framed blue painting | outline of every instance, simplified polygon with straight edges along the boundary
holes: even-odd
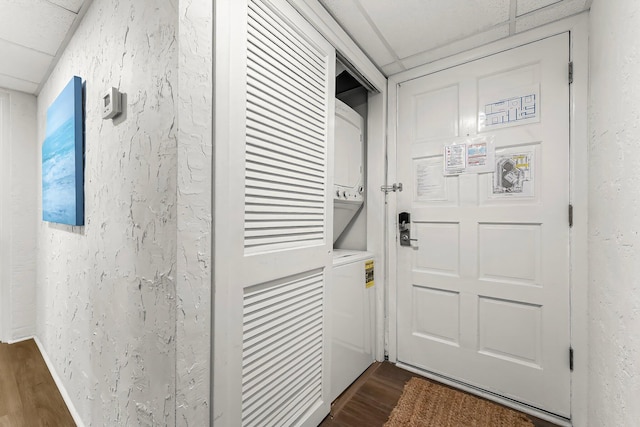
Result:
[[[83,121],[82,82],[80,77],[74,76],[71,80],[47,110],[46,136],[42,149],[42,198],[43,220],[46,221],[77,226],[84,225],[84,192],[83,147]]]

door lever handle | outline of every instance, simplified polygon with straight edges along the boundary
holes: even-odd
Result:
[[[416,242],[419,240],[410,238],[410,235],[408,230],[405,231],[401,231],[400,234],[400,242],[401,246],[411,246],[411,242]]]
[[[417,242],[418,240],[419,239],[411,238],[410,235],[410,231],[408,228],[404,230],[400,230],[400,245],[403,246],[412,246],[410,242]]]

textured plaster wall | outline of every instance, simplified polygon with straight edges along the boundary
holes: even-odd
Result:
[[[3,142],[2,151],[0,155],[2,171],[2,203],[3,217],[0,269],[1,278],[4,291],[0,298],[7,298],[1,302],[6,311],[3,315],[4,339],[12,341],[34,335],[36,319],[35,290],[36,286],[36,240],[38,177],[37,160],[38,145],[36,135],[36,100],[35,96],[15,91],[0,89],[0,93],[8,95],[9,110],[7,140]]]
[[[178,115],[179,119],[178,162],[178,194],[177,313],[177,353],[176,418],[178,426],[209,426],[210,400],[211,292],[211,223],[212,201],[211,197],[212,159],[212,30],[213,4],[207,0],[179,0],[179,32]]]
[[[44,140],[47,108],[74,74],[82,77],[86,85],[85,150],[85,227],[74,227],[38,222],[37,334],[85,425],[133,426],[174,425],[176,401],[176,335],[177,161],[178,1],[132,0],[94,0],[56,67],[38,97],[38,143]],[[101,119],[101,95],[112,85],[126,94],[126,113],[115,121]]]
[[[589,266],[590,288],[589,301],[590,329],[589,410],[589,426],[637,426],[640,416],[640,308],[640,68],[640,3],[636,0],[594,0],[590,16],[590,101]]]

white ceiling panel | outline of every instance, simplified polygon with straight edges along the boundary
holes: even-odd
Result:
[[[537,10],[555,3],[561,2],[563,0],[517,0],[517,9],[516,15],[520,16],[533,11]]]
[[[564,0],[549,7],[545,8],[518,18],[516,21],[516,32],[522,32],[545,24],[551,22],[573,15],[582,11],[589,7],[589,0]]]
[[[335,18],[382,71],[387,76],[486,44],[572,15],[589,9],[592,0],[318,0]]]
[[[324,7],[331,12],[341,26],[346,29],[350,36],[355,40],[362,43],[361,47],[369,56],[374,63],[379,64],[386,64],[391,63],[397,60],[393,53],[380,36],[375,30],[368,18],[363,12],[361,5],[357,2],[348,0],[319,0]]]
[[[30,93],[34,93],[38,87],[37,83],[30,82],[13,77],[2,74],[0,74],[0,88],[10,88],[14,90]]]
[[[475,34],[473,36],[462,39],[446,45],[411,57],[406,59],[402,60],[404,67],[408,69],[421,65],[471,49],[509,36],[509,23],[497,26],[487,31]]]
[[[57,51],[77,15],[44,0],[0,0],[0,38],[13,43],[55,56]]]
[[[48,74],[62,54],[68,42],[93,0],[0,0],[0,59],[0,87],[37,94],[48,77]]]
[[[84,2],[84,0],[48,0],[49,2],[57,5],[72,12],[77,14],[82,6]]]
[[[10,43],[4,40],[0,39],[0,51],[2,54],[2,61],[0,61],[0,74],[11,76],[35,83],[39,83],[45,75],[52,60],[51,56],[34,50]]]
[[[448,44],[480,32],[485,31],[498,24],[508,21],[510,16],[510,0],[398,0],[394,1],[382,0],[351,0],[360,2],[387,42],[401,59]]]

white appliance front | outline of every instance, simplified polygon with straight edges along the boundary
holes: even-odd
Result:
[[[334,159],[334,222],[333,227],[334,233],[333,240],[336,241],[364,203],[364,119],[357,112],[336,98],[335,103],[335,136]]]
[[[367,287],[368,278],[372,279],[371,275],[367,276],[367,267],[373,268],[371,264],[367,265],[368,261],[373,263],[373,256],[370,252],[343,250],[334,250],[333,271],[333,285],[330,298],[331,324],[332,331],[331,344],[331,386],[330,397],[332,402],[375,361],[375,289],[371,281]]]

